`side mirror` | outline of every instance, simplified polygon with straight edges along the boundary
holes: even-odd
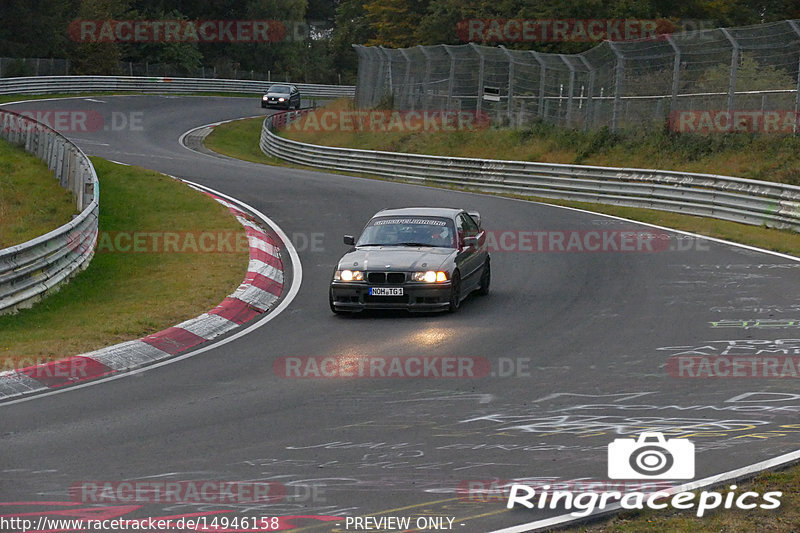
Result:
[[[347,245],[354,246],[355,244],[355,240],[353,236],[351,235],[344,235],[343,242]]]
[[[466,248],[477,248],[478,244],[478,237],[476,236],[465,236],[463,239],[463,247]]]
[[[476,211],[471,211],[473,212],[468,212],[468,214],[475,222],[478,226],[480,229],[482,226],[481,216],[480,213]]]

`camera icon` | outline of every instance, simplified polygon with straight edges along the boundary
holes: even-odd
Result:
[[[683,439],[665,439],[663,434],[658,432],[642,432],[638,439],[616,439],[608,445],[608,475],[610,479],[693,479],[695,472],[695,448],[693,442]]]

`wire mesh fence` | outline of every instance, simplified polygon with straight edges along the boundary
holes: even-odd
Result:
[[[441,109],[487,113],[498,124],[520,127],[538,120],[572,128],[593,129],[605,126],[613,129],[668,125],[678,131],[759,131],[770,130],[796,132],[800,89],[800,19],[739,28],[701,30],[660,36],[647,40],[605,41],[581,54],[555,54],[473,44],[420,46],[402,49],[354,45],[359,61],[355,104],[361,108],[384,107],[411,110]]]

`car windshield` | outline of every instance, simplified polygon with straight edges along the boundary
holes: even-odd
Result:
[[[282,86],[278,85],[280,86],[274,86],[270,88],[268,92],[270,93],[289,94],[290,92],[290,87],[288,86]]]
[[[357,246],[422,246],[454,248],[454,231],[453,222],[447,218],[429,217],[378,217],[371,220],[365,229],[357,243]]]

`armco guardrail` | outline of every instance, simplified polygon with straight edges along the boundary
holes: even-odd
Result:
[[[24,243],[0,250],[0,314],[13,312],[20,308],[31,306],[34,302],[89,264],[92,257],[98,232],[99,186],[95,171],[89,159],[78,147],[49,127],[28,117],[5,110],[0,110],[0,136],[10,142],[24,146],[25,150],[37,156],[48,165],[61,185],[72,192],[80,213],[68,223],[46,234]]]
[[[0,94],[41,94],[87,92],[122,92],[163,93],[226,92],[234,92],[258,94],[265,92],[268,87],[282,82],[222,79],[108,76],[45,76],[41,77],[6,78],[0,79]],[[300,91],[303,97],[324,98],[353,97],[355,93],[355,86],[303,84],[293,83]]]
[[[273,120],[278,123],[292,120],[299,112],[279,113],[266,118],[262,130],[260,144],[263,153],[295,163],[315,167],[404,179],[418,182],[451,186],[496,193],[505,193],[656,209],[757,225],[800,231],[800,187],[733,177],[672,171],[550,164],[516,161],[446,157],[349,149],[306,144],[279,137],[272,132]]]

